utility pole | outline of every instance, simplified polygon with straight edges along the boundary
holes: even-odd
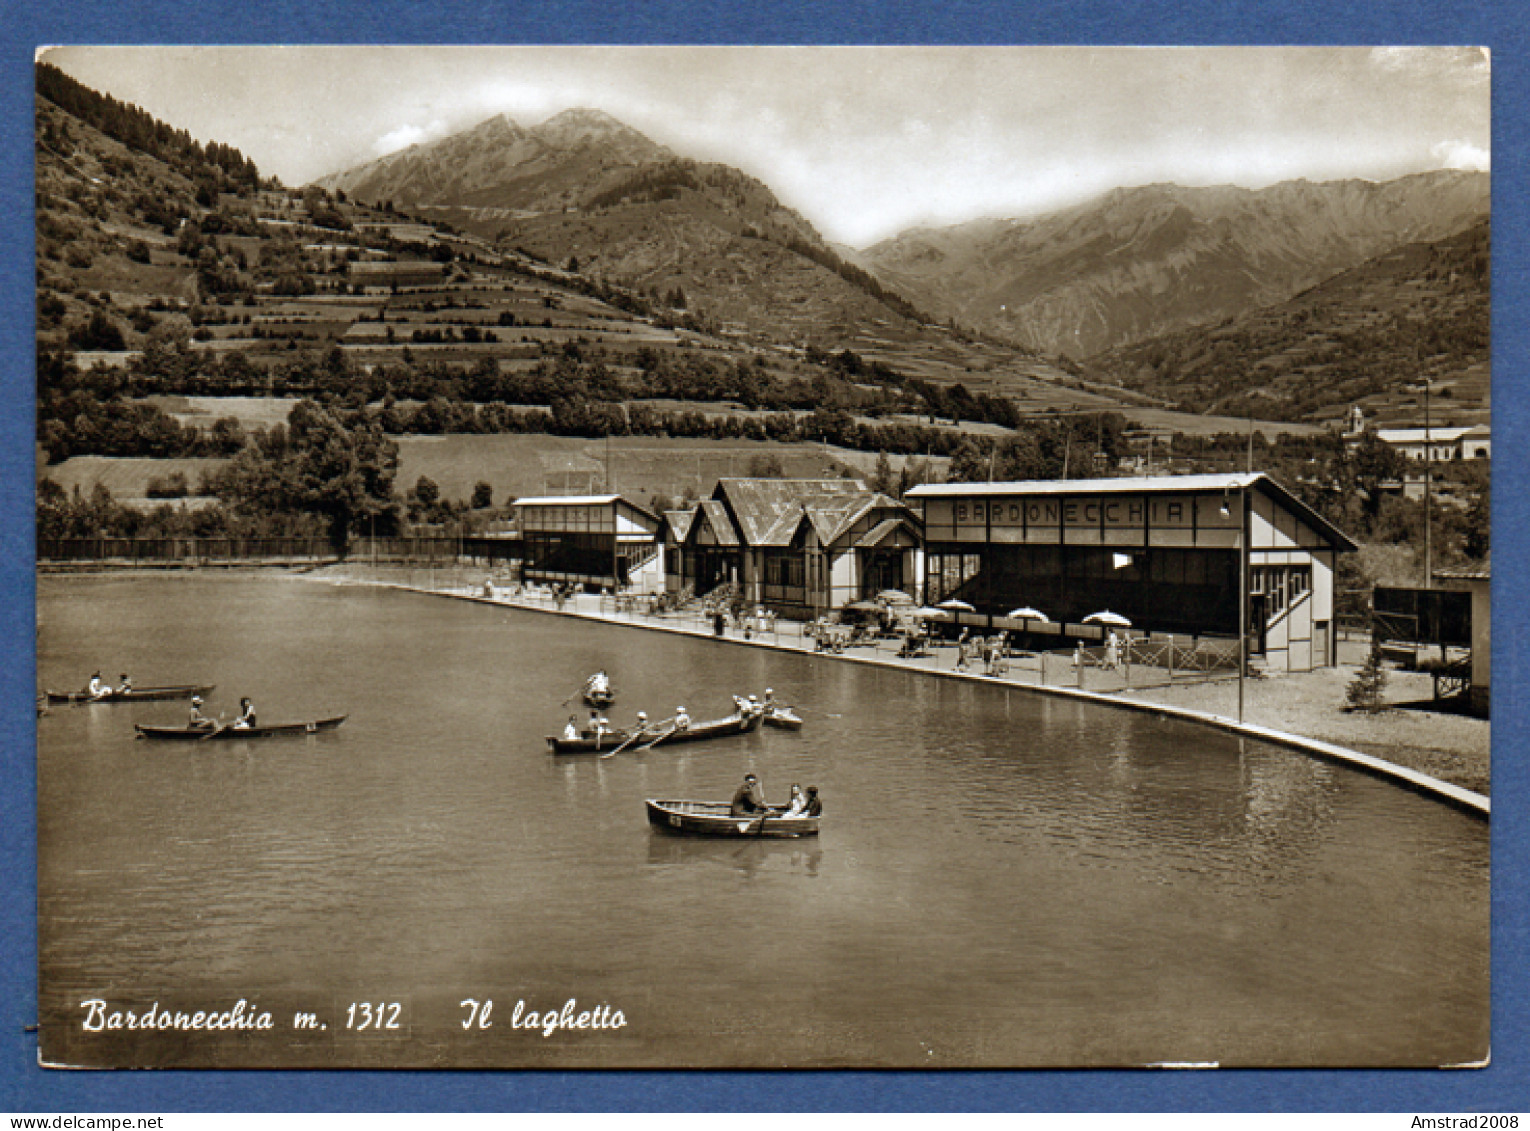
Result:
[[[1423,383],[1425,418],[1425,544],[1426,555],[1425,564],[1425,589],[1432,589],[1432,437],[1430,415],[1430,386],[1426,376]]]

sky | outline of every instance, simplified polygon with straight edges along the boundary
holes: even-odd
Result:
[[[1477,48],[1091,48],[247,47],[241,48],[69,47],[41,55],[86,85],[144,109],[201,140],[235,145],[267,174],[295,186],[416,143],[434,141],[501,113],[528,127],[571,107],[598,107],[682,156],[727,163],[756,176],[830,240],[860,248],[912,227],[948,225],[983,217],[1025,218],[1087,200],[1113,188],[1163,182],[1260,188],[1283,180],[1386,179],[1441,168],[1487,169],[1490,155],[1490,59]]]

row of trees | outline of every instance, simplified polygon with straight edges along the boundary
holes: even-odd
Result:
[[[185,510],[165,506],[143,513],[117,504],[101,485],[89,495],[69,494],[46,477],[38,487],[38,533],[40,537],[219,535],[262,536],[325,536],[342,555],[351,536],[363,528],[382,536],[398,533],[404,512],[393,492],[398,460],[397,447],[366,414],[335,412],[307,399],[294,406],[287,423],[255,434],[203,487],[217,498],[218,506]]]

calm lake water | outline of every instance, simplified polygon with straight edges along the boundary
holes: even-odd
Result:
[[[610,1066],[1118,1066],[1170,1061],[1254,1065],[1436,1065],[1484,1058],[1489,1022],[1489,837],[1486,823],[1391,784],[1292,752],[1144,714],[849,663],[397,592],[266,575],[39,578],[39,682],[55,690],[78,688],[95,668],[145,684],[216,682],[206,708],[232,716],[248,694],[267,723],[350,713],[333,735],[206,744],[134,741],[133,722],[182,723],[185,702],[57,707],[39,721],[39,902],[44,1056],[58,1062],[149,1065]],[[550,757],[544,742],[576,707],[559,704],[597,667],[613,674],[617,723],[686,705],[697,720],[727,713],[730,694],[774,687],[807,726],[602,759]],[[826,816],[817,840],[737,842],[670,837],[647,826],[644,797],[727,799],[747,769],[780,801],[793,781],[821,786]],[[109,1013],[246,1009],[271,1015],[272,1030],[86,1030],[93,998]],[[522,1026],[571,999],[608,1027],[552,1031]],[[366,1003],[398,1027],[363,1029]],[[470,1015],[466,1000],[493,1003],[487,1028]]]

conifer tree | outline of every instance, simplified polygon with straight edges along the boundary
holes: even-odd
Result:
[[[1349,709],[1377,713],[1384,708],[1383,695],[1387,680],[1387,672],[1383,665],[1379,644],[1373,644],[1369,655],[1347,688],[1346,698]]]

